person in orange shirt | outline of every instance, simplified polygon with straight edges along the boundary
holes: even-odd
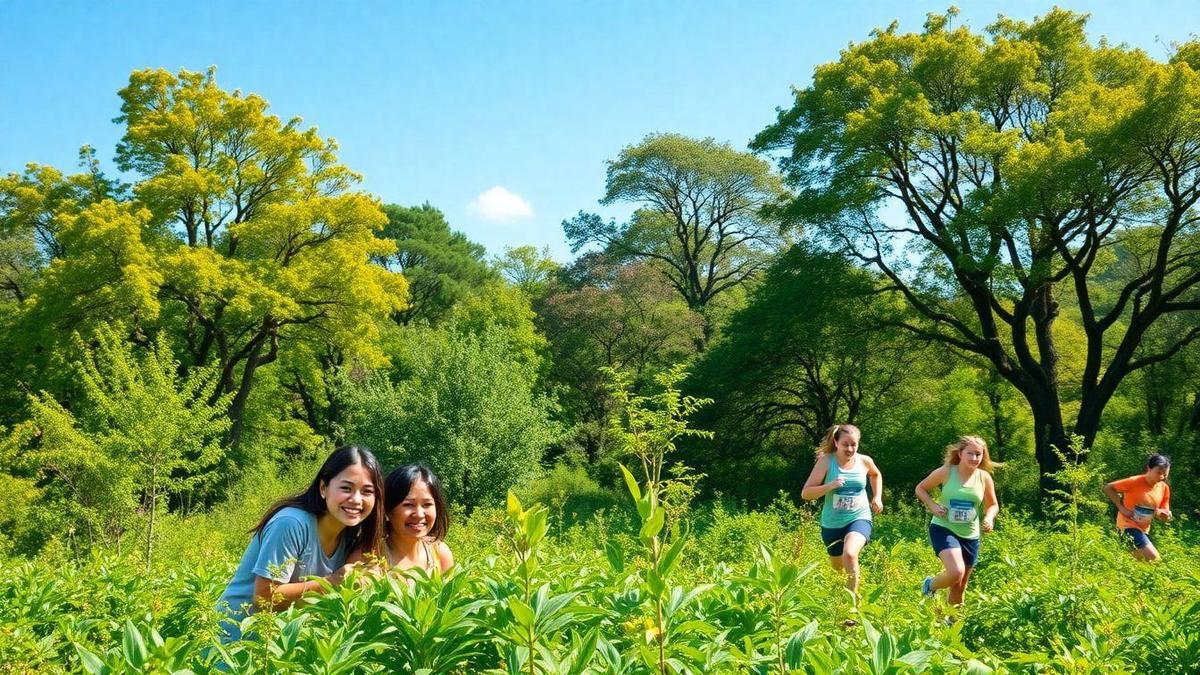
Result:
[[[1153,519],[1171,520],[1172,514],[1169,507],[1170,489],[1166,482],[1170,468],[1170,458],[1161,454],[1153,453],[1147,459],[1144,473],[1111,482],[1103,487],[1104,494],[1117,506],[1116,524],[1119,531],[1132,542],[1134,557],[1147,561],[1154,561],[1161,558],[1148,534]]]

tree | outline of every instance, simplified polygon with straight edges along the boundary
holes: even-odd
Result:
[[[67,489],[68,501],[79,505],[68,509],[77,513],[91,541],[109,537],[120,539],[136,509],[146,516],[145,556],[148,567],[152,562],[156,522],[160,507],[172,497],[202,492],[212,483],[224,450],[221,440],[229,425],[225,410],[232,395],[227,393],[212,404],[207,401],[218,376],[214,369],[195,369],[183,378],[169,345],[160,337],[147,350],[135,350],[119,330],[101,325],[89,344],[74,336],[78,357],[74,364],[82,394],[71,412],[46,392],[30,396],[31,419],[14,430],[16,443],[26,447],[29,457],[24,461]]]
[[[103,175],[92,147],[84,145],[78,154],[83,173],[67,176],[50,166],[29,164],[22,174],[10,173],[0,179],[0,290],[18,301],[23,301],[37,272],[46,267],[50,260],[63,256],[65,246],[58,236],[63,216],[79,213],[83,208],[106,199],[115,199],[124,196],[125,187]]]
[[[780,180],[765,161],[710,139],[696,140],[675,134],[652,134],[637,145],[627,147],[608,165],[604,203],[630,202],[639,206],[631,220],[624,225],[603,221],[598,215],[582,213],[562,225],[574,252],[594,242],[616,256],[654,261],[691,310],[702,313],[713,298],[755,276],[768,262],[781,240],[778,226],[759,215],[763,208],[778,202],[785,194]]]
[[[31,314],[52,330],[111,321],[127,321],[132,339],[148,346],[153,328],[171,330],[185,356],[181,369],[216,367],[218,376],[209,404],[232,392],[228,446],[238,448],[256,370],[276,361],[282,345],[308,341],[331,342],[369,363],[382,363],[377,321],[404,307],[404,278],[370,262],[372,257],[388,255],[393,246],[375,235],[387,220],[376,200],[350,188],[359,177],[337,162],[335,141],[318,137],[315,129],[301,130],[299,118],[284,122],[270,114],[263,98],[218,89],[214,72],[134,71],[121,95],[120,123],[127,125],[115,157],[121,170],[137,175],[132,202],[101,201],[63,220],[78,241],[50,262]]]
[[[497,279],[483,259],[484,248],[459,232],[452,231],[440,210],[428,204],[415,207],[384,205],[388,223],[376,236],[396,247],[388,252],[374,255],[373,261],[397,274],[403,274],[408,286],[407,304],[391,314],[400,327],[423,321],[437,324],[448,320],[457,305],[484,291]],[[289,407],[293,417],[306,423],[314,432],[329,438],[338,437],[344,422],[344,409],[337,384],[348,368],[354,368],[359,361],[340,344],[329,341],[297,344],[292,353],[281,355],[281,364],[286,371],[280,378],[280,385],[290,393],[294,403]]]
[[[1025,398],[1032,410],[1043,494],[1054,485],[1049,475],[1062,467],[1052,448],[1067,449],[1073,431],[1086,445],[1068,450],[1077,458],[1095,438],[1104,407],[1127,375],[1168,358],[1200,336],[1200,328],[1185,331],[1153,353],[1138,353],[1143,336],[1163,317],[1200,310],[1200,252],[1195,207],[1200,191],[1200,75],[1183,60],[1159,64],[1139,50],[1087,42],[1084,17],[1058,8],[1029,23],[1001,17],[983,36],[951,25],[955,12],[930,16],[921,34],[900,34],[894,25],[845,50],[838,61],[817,67],[811,87],[796,90],[795,103],[751,143],[758,152],[782,151],[780,165],[799,195],[780,213],[787,221],[812,223],[849,254],[887,276],[891,291],[906,300],[913,316],[894,323],[923,337],[984,358]],[[1085,364],[1075,380],[1063,382],[1058,317],[1067,308],[1079,312]]]
[[[472,293],[494,276],[484,260],[485,248],[459,232],[452,231],[442,212],[426,203],[418,207],[384,206],[388,221],[380,236],[396,244],[394,251],[377,257],[377,261],[395,271],[404,274],[409,284],[409,304],[393,316],[403,326],[421,318],[435,323],[445,318],[455,304]]]
[[[549,247],[545,247],[540,251],[533,246],[526,245],[515,247],[506,247],[503,255],[494,257],[493,265],[503,278],[521,290],[533,301],[540,300],[548,291],[556,275],[560,269],[560,265],[551,258]]]
[[[618,265],[606,260],[586,257],[576,262],[573,274],[586,281],[578,288],[564,287],[547,295],[538,317],[539,325],[549,341],[552,355],[550,378],[561,390],[560,399],[570,418],[577,422],[576,429],[590,458],[594,460],[603,455],[612,405],[608,381],[601,372],[606,368],[627,372],[636,387],[647,385],[656,373],[693,355],[703,333],[703,319],[682,301],[659,272],[646,262]]]
[[[66,254],[69,235],[65,232],[82,212],[104,200],[124,197],[126,188],[102,174],[93,150],[85,145],[79,152],[81,173],[67,176],[50,166],[29,164],[22,173],[11,173],[0,178],[0,324],[0,349],[9,356],[0,368],[4,371],[0,378],[10,382],[21,382],[32,388],[42,388],[63,374],[61,368],[49,367],[50,355],[44,350],[46,333],[61,336],[83,327],[70,322],[78,317],[68,317],[66,322],[51,321],[43,315],[30,322],[25,315],[30,308],[28,301],[38,296],[43,287],[43,275],[52,263]],[[0,405],[6,414],[21,407],[22,392],[13,389],[4,396],[13,396],[12,405]],[[123,257],[120,249],[111,252],[111,258]]]
[[[407,330],[403,354],[396,358],[396,383],[381,372],[347,386],[344,395],[347,407],[347,440],[372,446],[386,465],[415,461],[428,462],[445,480],[454,500],[470,509],[485,503],[498,503],[512,485],[537,473],[544,450],[559,437],[558,426],[551,421],[552,402],[534,390],[535,371],[512,355],[509,338],[500,326],[492,326],[477,334],[445,328],[414,327]]]
[[[776,435],[796,430],[799,442],[786,443],[795,453],[793,460],[808,457],[832,424],[860,421],[864,410],[876,409],[891,397],[922,354],[918,343],[895,330],[883,331],[871,328],[879,317],[895,310],[875,295],[876,280],[840,255],[797,244],[770,268],[745,308],[735,313],[725,331],[726,339],[704,355],[693,377],[692,387],[717,399],[711,413],[717,416],[727,444],[745,456]]]

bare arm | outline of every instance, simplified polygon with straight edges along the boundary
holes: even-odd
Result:
[[[994,521],[999,509],[999,505],[995,490],[994,481],[990,474],[986,474],[984,501],[985,511],[981,526],[983,532],[991,532],[994,528]]]
[[[1155,517],[1161,520],[1167,521],[1172,518],[1172,513],[1170,509],[1170,489],[1169,485],[1164,485],[1164,490],[1163,497],[1156,510]]]
[[[255,576],[253,595],[254,605],[262,607],[270,607],[276,610],[286,609],[295,603],[305,594],[311,592],[324,593],[327,586],[316,579],[312,579],[303,581],[282,583],[262,576]],[[353,568],[355,564],[346,564],[324,579],[331,585],[335,586],[339,585],[348,571]]]
[[[828,467],[828,462],[833,460],[829,455],[822,455],[815,463],[813,468],[803,487],[801,494],[802,499],[809,500],[814,500],[822,497],[830,491],[844,484],[844,479],[840,476],[836,479],[828,483],[822,483]]]
[[[1133,512],[1124,506],[1120,492],[1115,487],[1117,480],[1103,485],[1103,492],[1116,507],[1118,512],[1130,520],[1135,520]]]
[[[941,466],[932,472],[916,486],[915,493],[918,498],[926,508],[932,513],[940,517],[945,517],[947,513],[946,508],[935,502],[929,493],[929,491],[944,484],[948,478],[949,466]]]
[[[882,475],[873,459],[863,456],[866,461],[868,478],[872,494],[870,507],[874,513],[879,514],[883,509],[882,499],[883,487]]]
[[[264,577],[256,576],[253,593],[254,603],[256,607],[269,607],[276,610],[286,609],[292,605],[308,592],[321,592],[323,588],[317,580],[311,580],[289,583],[280,583]]]

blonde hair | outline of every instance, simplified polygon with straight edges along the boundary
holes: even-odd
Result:
[[[815,453],[818,460],[822,455],[833,454],[836,450],[836,443],[844,433],[852,433],[861,439],[861,432],[857,427],[851,424],[838,424],[829,427],[823,439],[817,448]]]
[[[1003,466],[1000,462],[992,462],[986,441],[982,437],[971,435],[965,435],[947,447],[945,453],[945,464],[950,465],[958,465],[961,461],[961,452],[969,445],[975,445],[981,448],[983,456],[978,467],[990,473],[997,467]]]

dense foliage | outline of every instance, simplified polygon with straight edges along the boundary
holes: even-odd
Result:
[[[719,507],[695,514],[697,533],[684,547],[666,593],[671,611],[663,642],[675,672],[911,672],[1190,673],[1200,655],[1200,546],[1163,529],[1158,538],[1167,560],[1156,567],[1135,563],[1107,530],[1087,525],[1078,548],[1070,535],[1010,514],[983,545],[983,557],[962,613],[920,598],[919,579],[938,565],[923,539],[924,517],[886,513],[864,555],[862,599],[855,611],[839,580],[827,569],[813,516],[783,503],[763,512],[732,512]],[[45,672],[61,666],[93,672],[207,672],[222,661],[242,672],[528,672],[527,628],[532,626],[538,673],[631,673],[655,671],[657,640],[649,604],[648,558],[623,512],[595,517],[534,544],[529,603],[512,542],[519,524],[489,509],[456,526],[451,541],[463,565],[451,579],[379,580],[363,588],[345,587],[298,608],[253,619],[259,640],[212,648],[218,617],[213,607],[239,550],[234,546],[215,557],[199,558],[187,551],[149,576],[131,559],[100,557],[79,562],[49,559],[6,565],[0,575],[0,660],[10,672]]]

